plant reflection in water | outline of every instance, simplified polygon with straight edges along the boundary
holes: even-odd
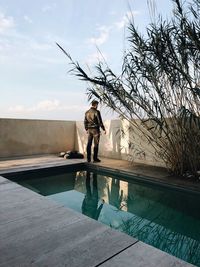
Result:
[[[191,195],[186,196],[182,193],[168,190],[125,181],[87,171],[82,173],[77,174],[75,187],[82,192],[86,192],[82,205],[82,213],[90,217],[106,224],[115,229],[119,230],[144,242],[187,261],[200,266],[200,231],[199,204],[194,200],[195,196]],[[81,181],[82,186],[79,185]]]

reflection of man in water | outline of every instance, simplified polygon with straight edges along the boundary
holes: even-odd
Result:
[[[102,210],[104,201],[102,201],[103,203],[102,202],[98,208],[98,197],[97,178],[97,174],[93,173],[91,173],[87,171],[86,174],[86,194],[82,204],[82,213],[96,220],[98,220],[101,210]],[[92,189],[91,191],[90,178],[90,174],[94,175],[93,176],[93,184]]]

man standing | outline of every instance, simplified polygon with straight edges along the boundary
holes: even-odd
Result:
[[[100,162],[100,159],[98,159],[98,152],[100,136],[100,129],[101,127],[106,135],[106,131],[102,121],[101,115],[99,110],[97,110],[98,104],[99,102],[95,100],[93,100],[91,104],[92,105],[90,109],[85,113],[84,125],[88,135],[87,152],[87,161],[90,162],[91,162],[91,149],[93,138],[94,140],[94,145],[93,162],[95,163]]]

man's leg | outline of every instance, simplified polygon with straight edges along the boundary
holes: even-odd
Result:
[[[94,135],[93,133],[94,141],[94,152],[93,157],[94,161],[99,161],[98,156],[99,143],[100,139],[100,131],[98,130],[94,130]]]
[[[89,129],[88,131],[88,136],[87,151],[87,161],[90,162],[91,160],[91,148],[93,139],[93,135]]]
[[[92,195],[90,183],[90,173],[91,172],[87,171],[86,176],[86,196],[90,198],[92,197]]]

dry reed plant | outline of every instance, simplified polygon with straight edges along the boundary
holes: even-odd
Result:
[[[183,5],[180,0],[173,0],[174,4],[173,17],[165,20],[159,15],[154,21],[148,25],[145,36],[141,35],[137,29],[132,18],[129,23],[128,30],[129,35],[128,40],[129,48],[124,51],[122,70],[120,75],[116,75],[105,62],[100,62],[95,66],[96,72],[92,74],[88,74],[84,69],[67,54],[63,48],[58,45],[68,57],[73,65],[72,72],[82,80],[89,82],[88,95],[89,99],[95,97],[108,107],[118,113],[120,117],[130,122],[129,130],[137,128],[140,133],[154,149],[156,156],[163,160],[170,171],[177,175],[183,176],[189,174],[193,176],[197,176],[197,172],[200,168],[200,54],[200,0],[185,1]],[[134,146],[134,139],[131,144]]]

